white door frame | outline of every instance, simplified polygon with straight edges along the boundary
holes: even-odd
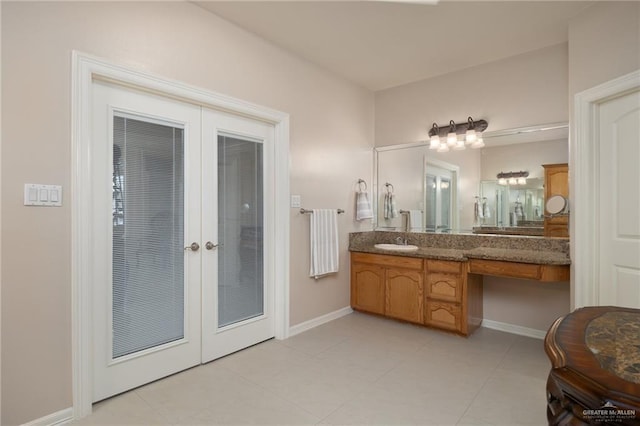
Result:
[[[598,285],[599,269],[598,254],[600,250],[599,220],[598,216],[599,198],[598,190],[599,174],[599,144],[598,111],[601,103],[640,89],[640,69],[577,94],[574,99],[574,118],[573,135],[570,139],[570,190],[571,206],[570,233],[572,256],[571,274],[572,308],[594,305],[598,305]]]
[[[143,73],[113,64],[97,57],[74,51],[72,55],[71,113],[72,155],[71,201],[72,217],[71,257],[72,301],[72,362],[73,418],[80,418],[92,412],[92,369],[91,346],[92,336],[91,303],[92,298],[90,280],[93,266],[89,255],[92,238],[90,229],[92,166],[90,160],[92,80],[101,79],[214,109],[226,111],[273,124],[275,131],[275,162],[274,166],[275,190],[275,236],[276,248],[274,269],[275,281],[275,338],[287,339],[289,331],[289,207],[289,115],[285,113],[147,73]]]

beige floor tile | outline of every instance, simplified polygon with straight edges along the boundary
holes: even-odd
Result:
[[[546,425],[546,384],[544,380],[532,378],[528,376],[504,371],[496,370],[495,374],[488,380],[466,411],[465,416],[498,425]]]
[[[487,425],[546,424],[545,382],[549,366],[541,341],[482,328],[468,338],[361,313],[353,313],[283,341],[271,340],[212,362],[155,382],[95,405],[93,415],[73,424],[86,425],[246,425],[250,424],[279,425],[334,424],[383,425]]]
[[[308,425],[313,425],[318,423],[320,419],[291,402],[276,396],[265,390],[238,397],[233,403],[214,409],[205,410],[193,415],[192,417],[183,419],[180,425]]]
[[[95,404],[91,415],[77,421],[72,422],[73,425],[107,425],[111,426],[148,425],[170,425],[170,421],[155,410],[134,392],[128,392]]]
[[[469,401],[465,401],[461,404],[459,400],[453,400],[444,395],[435,392],[428,395],[399,392],[391,388],[381,388],[377,387],[367,391],[353,400],[345,404],[329,416],[322,420],[322,424],[345,425],[455,425],[464,413]]]

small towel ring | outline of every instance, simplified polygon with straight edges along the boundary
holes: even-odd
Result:
[[[388,182],[384,184],[386,185],[385,186],[388,194],[389,192],[390,194],[394,192],[394,185]]]
[[[358,183],[360,191],[366,191],[367,189],[367,182],[362,179],[358,179]],[[364,185],[364,190],[362,187],[363,183]]]

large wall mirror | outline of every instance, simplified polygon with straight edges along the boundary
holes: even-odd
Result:
[[[439,153],[428,149],[428,143],[424,142],[386,146],[375,148],[374,205],[375,214],[374,223],[376,230],[454,233],[501,233],[523,235],[542,235],[544,214],[544,164],[563,163],[568,162],[568,123],[553,123],[528,127],[484,132],[485,148]],[[526,178],[510,182],[498,182],[498,173],[521,172],[527,173]],[[388,208],[392,200],[396,209]]]

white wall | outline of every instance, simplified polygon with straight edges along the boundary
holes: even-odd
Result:
[[[486,119],[489,123],[488,131],[493,131],[568,121],[567,93],[568,87],[568,45],[561,44],[453,73],[382,91],[376,93],[375,144],[381,146],[425,140],[432,123],[445,124],[452,120],[463,123],[469,115],[476,119]],[[484,280],[484,318],[545,331],[555,318],[568,312],[570,307],[570,292],[568,283],[541,286],[536,282],[486,276]],[[568,144],[565,140],[564,151],[556,145],[544,146],[545,152],[536,152],[536,148],[525,147],[521,157],[514,152],[517,148],[499,147],[482,149],[482,159],[479,151],[473,150],[436,154],[439,160],[455,162],[458,154],[475,155],[475,163],[461,166],[461,175],[467,177],[468,186],[461,189],[462,217],[473,217],[473,196],[478,195],[481,161],[490,169],[501,168],[506,171],[520,168],[518,164],[528,168],[536,164],[567,162]]]
[[[291,326],[349,305],[349,282],[347,248],[349,231],[372,229],[370,223],[356,224],[353,219],[355,182],[361,177],[371,181],[373,136],[373,94],[336,77],[187,2],[102,2],[2,2],[2,229],[2,425],[21,424],[71,406],[71,267],[70,263],[71,199],[74,195],[69,190],[71,165],[70,138],[71,49],[103,57],[113,62],[291,113],[291,193],[301,195],[304,208],[345,208],[346,214],[340,216],[341,270],[336,276],[316,281],[308,277],[308,217],[291,211]],[[63,208],[27,208],[22,205],[23,183],[56,183],[64,186]]]

